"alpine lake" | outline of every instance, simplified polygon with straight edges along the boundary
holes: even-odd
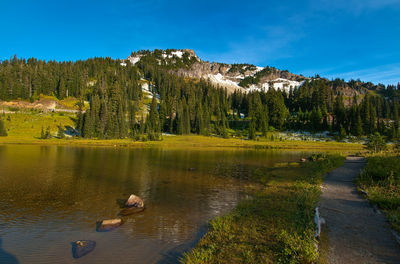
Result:
[[[229,212],[243,199],[247,199],[246,188],[250,183],[245,177],[256,169],[270,167],[277,163],[298,161],[305,154],[298,151],[229,149],[211,150],[148,148],[79,147],[71,146],[2,145],[0,149],[0,263],[177,263],[184,252],[190,250],[207,231],[207,224],[211,219]],[[139,213],[121,217],[117,215],[121,210],[121,202],[127,199],[130,194],[136,194],[144,200],[145,210]],[[96,246],[92,252],[80,258],[73,258],[71,243],[78,240],[91,240],[96,242]],[[96,232],[96,222],[102,219],[122,218],[123,224],[110,232]]]

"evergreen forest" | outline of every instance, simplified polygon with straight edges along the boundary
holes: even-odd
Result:
[[[237,91],[230,93],[207,80],[181,77],[171,71],[171,65],[161,65],[151,56],[144,57],[135,65],[128,63],[121,65],[123,61],[109,58],[95,58],[82,61],[68,62],[43,61],[32,58],[26,60],[15,57],[11,59],[2,61],[0,65],[0,100],[37,100],[40,95],[52,95],[60,99],[74,97],[78,99],[78,106],[81,110],[76,119],[76,129],[82,138],[125,138],[159,140],[163,137],[161,133],[215,135],[226,137],[234,135],[243,136],[253,139],[266,136],[269,131],[297,130],[315,132],[329,131],[341,138],[347,135],[358,137],[379,133],[390,139],[396,139],[400,136],[399,111],[400,85],[390,85],[378,91],[372,91],[365,94],[356,94],[350,99],[331,88],[344,80],[331,80],[320,78],[309,78],[298,88],[287,91],[270,89],[266,92],[258,91],[246,93]],[[192,61],[184,57],[181,64],[172,67],[189,67]],[[147,85],[152,96],[146,98],[142,90],[143,85]],[[86,100],[91,106],[84,111],[83,106]]]

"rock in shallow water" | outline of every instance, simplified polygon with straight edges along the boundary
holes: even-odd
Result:
[[[72,253],[74,258],[78,258],[82,257],[86,255],[95,249],[96,243],[95,241],[89,240],[79,240],[72,243]]]
[[[125,207],[137,207],[141,208],[144,207],[144,203],[142,199],[139,197],[133,194],[131,194],[127,201],[126,200]]]
[[[97,222],[97,225],[96,230],[99,232],[104,232],[112,230],[118,227],[123,223],[121,219],[111,219],[109,220],[104,220]]]

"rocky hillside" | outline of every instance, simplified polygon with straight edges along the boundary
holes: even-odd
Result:
[[[347,97],[352,97],[355,95],[364,95],[370,91],[384,89],[383,85],[376,85],[359,81],[352,81],[346,82],[340,79],[330,80],[317,77],[312,78],[294,74],[286,70],[280,70],[273,67],[261,67],[250,64],[230,64],[204,61],[199,58],[193,50],[187,49],[178,50],[176,49],[169,49],[165,50],[141,51],[132,53],[121,65],[126,65],[126,63],[137,64],[143,61],[155,63],[161,67],[165,67],[171,72],[184,77],[200,79],[207,79],[217,86],[225,88],[231,93],[236,90],[244,92],[267,90],[271,88],[284,90],[288,91],[299,87],[306,81],[311,81],[315,79],[321,79],[325,81],[328,87],[334,90],[335,94],[341,94]]]
[[[229,64],[203,61],[197,56],[193,50],[185,49],[181,50],[166,50],[144,51],[132,53],[122,65],[126,65],[126,63],[136,64],[144,60],[152,60],[161,66],[167,67],[172,72],[184,77],[200,79],[207,79],[216,85],[227,89],[229,93],[238,90],[242,91],[267,90],[271,87],[278,89],[283,89],[287,90],[299,87],[307,78],[303,76],[293,74],[287,71],[282,71],[278,69],[270,67],[261,67],[250,64]]]

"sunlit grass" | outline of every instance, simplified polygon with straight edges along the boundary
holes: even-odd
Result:
[[[291,149],[317,151],[331,151],[343,153],[355,153],[363,150],[363,145],[354,143],[330,142],[300,141],[283,141],[279,140],[273,141],[257,141],[234,138],[223,138],[215,136],[208,137],[196,135],[163,135],[161,141],[135,141],[129,138],[121,139],[103,140],[74,138],[41,140],[37,138],[40,137],[42,126],[45,130],[49,125],[52,136],[56,136],[59,125],[64,126],[74,126],[73,120],[76,119],[76,115],[72,113],[44,113],[37,110],[27,110],[9,114],[0,115],[4,119],[9,137],[0,138],[0,143],[12,143],[16,144],[27,143],[31,144],[88,145],[115,146],[130,146],[176,148],[218,149],[225,148],[279,149]]]
[[[264,169],[257,168],[251,181],[261,183],[262,187],[251,198],[240,203],[233,212],[225,216],[219,217],[210,222],[210,230],[200,241],[195,249],[185,255],[182,263],[316,263],[321,261],[315,246],[316,241],[313,236],[315,229],[313,222],[314,210],[320,195],[320,185],[324,174],[343,163],[344,157],[335,155],[319,161],[306,163],[299,166],[292,166]]]
[[[376,156],[368,158],[367,166],[357,179],[357,183],[359,187],[368,193],[368,198],[372,203],[377,205],[385,214],[389,222],[394,229],[400,232],[400,156]]]
[[[33,140],[36,138],[40,137],[42,126],[44,130],[49,127],[52,134],[56,134],[60,123],[62,127],[69,126],[74,126],[73,118],[75,118],[75,115],[66,113],[45,113],[33,110],[32,111],[22,112],[18,112],[11,114],[1,114],[1,116],[4,121],[6,129],[7,129],[8,137],[0,139],[3,141],[17,141],[18,139],[22,139],[25,141]]]

